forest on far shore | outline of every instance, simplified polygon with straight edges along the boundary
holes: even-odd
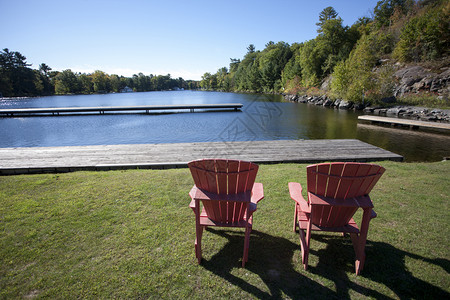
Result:
[[[438,73],[442,72],[442,67],[449,67],[450,35],[450,2],[445,0],[383,0],[378,2],[373,11],[373,17],[361,17],[351,26],[343,26],[343,21],[333,7],[327,7],[318,15],[317,29],[318,35],[314,39],[300,43],[289,44],[284,42],[268,42],[262,51],[257,51],[252,43],[248,46],[246,55],[241,59],[232,58],[229,67],[223,67],[215,73],[204,73],[200,84],[203,89],[213,90],[256,92],[269,93],[304,94],[325,93],[319,89],[325,81],[328,87],[326,93],[328,97],[344,99],[359,103],[364,100],[375,103],[383,98],[392,96],[395,82],[393,75],[398,65],[413,64],[420,64]],[[438,95],[419,95],[435,97]]]
[[[76,72],[68,69],[61,72],[52,70],[49,66],[44,63],[40,64],[38,71],[30,68],[31,65],[26,62],[26,57],[17,51],[10,51],[7,47],[0,52],[0,97],[22,97],[73,94],[112,93],[121,92],[126,87],[138,92],[178,89],[196,89],[200,86],[198,81],[186,80],[180,77],[176,79],[171,78],[170,74],[164,75],[146,75],[140,73],[131,77],[126,77],[113,74],[111,75],[99,70],[89,74]]]

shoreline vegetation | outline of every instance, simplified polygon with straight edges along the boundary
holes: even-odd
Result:
[[[407,105],[446,108],[450,108],[450,2],[441,0],[383,0],[378,2],[373,11],[373,17],[362,17],[350,26],[343,26],[343,21],[333,7],[327,7],[320,13],[316,38],[300,43],[288,44],[284,42],[268,42],[262,51],[256,50],[252,43],[247,47],[248,51],[242,59],[232,58],[229,67],[223,67],[213,74],[208,72],[203,75],[200,84],[203,89],[210,90],[273,93],[312,97],[326,96],[332,100],[343,100],[366,106]]]
[[[194,252],[195,224],[194,215],[189,207],[188,193],[194,183],[188,168],[165,170],[139,170],[3,176],[0,181],[0,298],[124,298],[257,299],[281,298],[300,299],[330,299],[392,298],[445,299],[450,298],[450,279],[447,272],[450,258],[448,234],[442,234],[442,229],[450,226],[448,172],[449,162],[421,163],[382,162],[377,162],[387,169],[371,194],[378,217],[371,221],[366,249],[366,265],[360,276],[354,275],[354,252],[350,238],[335,234],[317,234],[311,240],[310,267],[307,272],[302,267],[298,233],[292,232],[293,202],[289,197],[288,182],[296,181],[306,186],[306,164],[261,164],[256,181],[264,184],[265,198],[258,205],[250,240],[249,262],[241,269],[243,230],[207,229],[204,234],[203,262],[198,266]],[[424,220],[441,220],[443,226],[436,226],[435,222]],[[358,213],[355,220],[361,221]]]
[[[84,73],[74,72],[70,69],[62,71],[53,71],[49,66],[44,63],[40,64],[38,71],[28,67],[32,66],[26,62],[26,57],[17,51],[11,51],[5,47],[0,53],[0,98],[34,97],[41,96],[61,95],[84,94],[98,94],[128,92],[143,92],[152,91],[171,90],[194,89],[198,88],[198,82],[191,80],[185,80],[180,77],[176,79],[171,78],[170,74],[164,75],[145,75],[142,73],[136,74],[131,77],[126,77],[113,74],[111,75],[99,70],[88,74]]]

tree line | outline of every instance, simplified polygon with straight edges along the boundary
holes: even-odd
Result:
[[[200,87],[197,81],[171,78],[170,74],[164,75],[145,75],[142,73],[128,77],[107,74],[99,70],[89,74],[76,72],[68,69],[61,72],[52,70],[49,66],[44,63],[40,64],[39,69],[35,70],[30,68],[31,65],[26,62],[26,57],[19,52],[10,50],[7,47],[0,52],[0,96],[5,97],[42,96],[50,95],[106,93],[119,92],[128,87],[137,92],[168,90],[177,88],[184,89],[195,89]]]
[[[242,59],[232,58],[228,67],[223,67],[215,73],[204,73],[200,84],[203,89],[212,90],[276,93],[304,93],[319,88],[325,81],[329,82],[329,96],[360,102],[364,99],[375,102],[384,97],[392,95],[393,89],[392,75],[394,71],[393,63],[381,63],[385,61],[418,62],[437,60],[448,56],[450,47],[450,3],[444,0],[383,0],[378,1],[372,16],[359,18],[352,26],[343,26],[343,21],[333,7],[327,7],[319,15],[319,20],[316,24],[318,35],[314,39],[301,43],[268,42],[262,51],[257,51],[252,43],[247,48],[247,52]]]

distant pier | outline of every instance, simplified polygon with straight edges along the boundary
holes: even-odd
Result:
[[[406,127],[413,129],[422,129],[442,131],[446,132],[450,132],[450,123],[429,122],[416,120],[396,118],[382,117],[378,116],[364,115],[362,116],[358,116],[358,120],[370,122],[374,124],[384,124],[393,126]]]
[[[89,146],[8,148],[0,148],[0,175],[67,172],[84,170],[146,169],[159,169],[187,167],[187,163],[192,160],[204,158],[221,158],[245,160],[257,163],[313,163],[327,161],[357,161],[361,162],[386,160],[403,161],[402,156],[361,141],[353,139],[337,139],[333,140],[283,140],[261,141],[185,143],[162,144],[95,145]]]
[[[243,104],[237,103],[225,103],[223,104],[199,104],[177,105],[158,105],[136,106],[112,106],[90,107],[66,107],[44,108],[32,108],[10,109],[0,109],[0,117],[32,116],[43,115],[67,115],[77,113],[77,114],[84,113],[90,113],[105,114],[105,112],[133,112],[150,113],[150,111],[162,111],[187,110],[190,112],[194,112],[194,110],[232,110],[237,111],[242,108]]]

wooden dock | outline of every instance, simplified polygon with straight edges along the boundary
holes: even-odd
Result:
[[[51,173],[68,172],[82,170],[103,170],[147,168],[161,169],[168,168],[187,167],[187,162],[197,159],[206,158],[222,158],[246,160],[258,163],[313,163],[327,161],[357,161],[361,162],[387,160],[402,161],[403,157],[399,155],[366,143],[352,139],[343,139],[339,140],[287,140],[265,141],[233,142],[186,143],[164,144],[109,145],[87,146],[51,147],[9,148],[0,148],[0,175],[5,175],[35,173]]]
[[[186,110],[193,112],[196,110],[209,110],[224,109],[228,110],[230,109],[236,111],[242,108],[243,104],[237,103],[225,103],[223,104],[200,104],[178,105],[158,105],[136,106],[112,106],[90,107],[71,107],[37,108],[7,109],[0,109],[0,116],[6,117],[23,116],[48,115],[55,115],[81,113],[94,113],[103,114],[106,112],[135,112],[150,113],[150,111],[163,111]]]
[[[412,129],[422,129],[442,131],[449,132],[450,130],[450,123],[429,122],[416,120],[384,117],[368,115],[364,115],[362,116],[358,116],[358,120],[366,121],[370,122],[374,124],[385,124],[393,126],[399,126],[408,127]]]

